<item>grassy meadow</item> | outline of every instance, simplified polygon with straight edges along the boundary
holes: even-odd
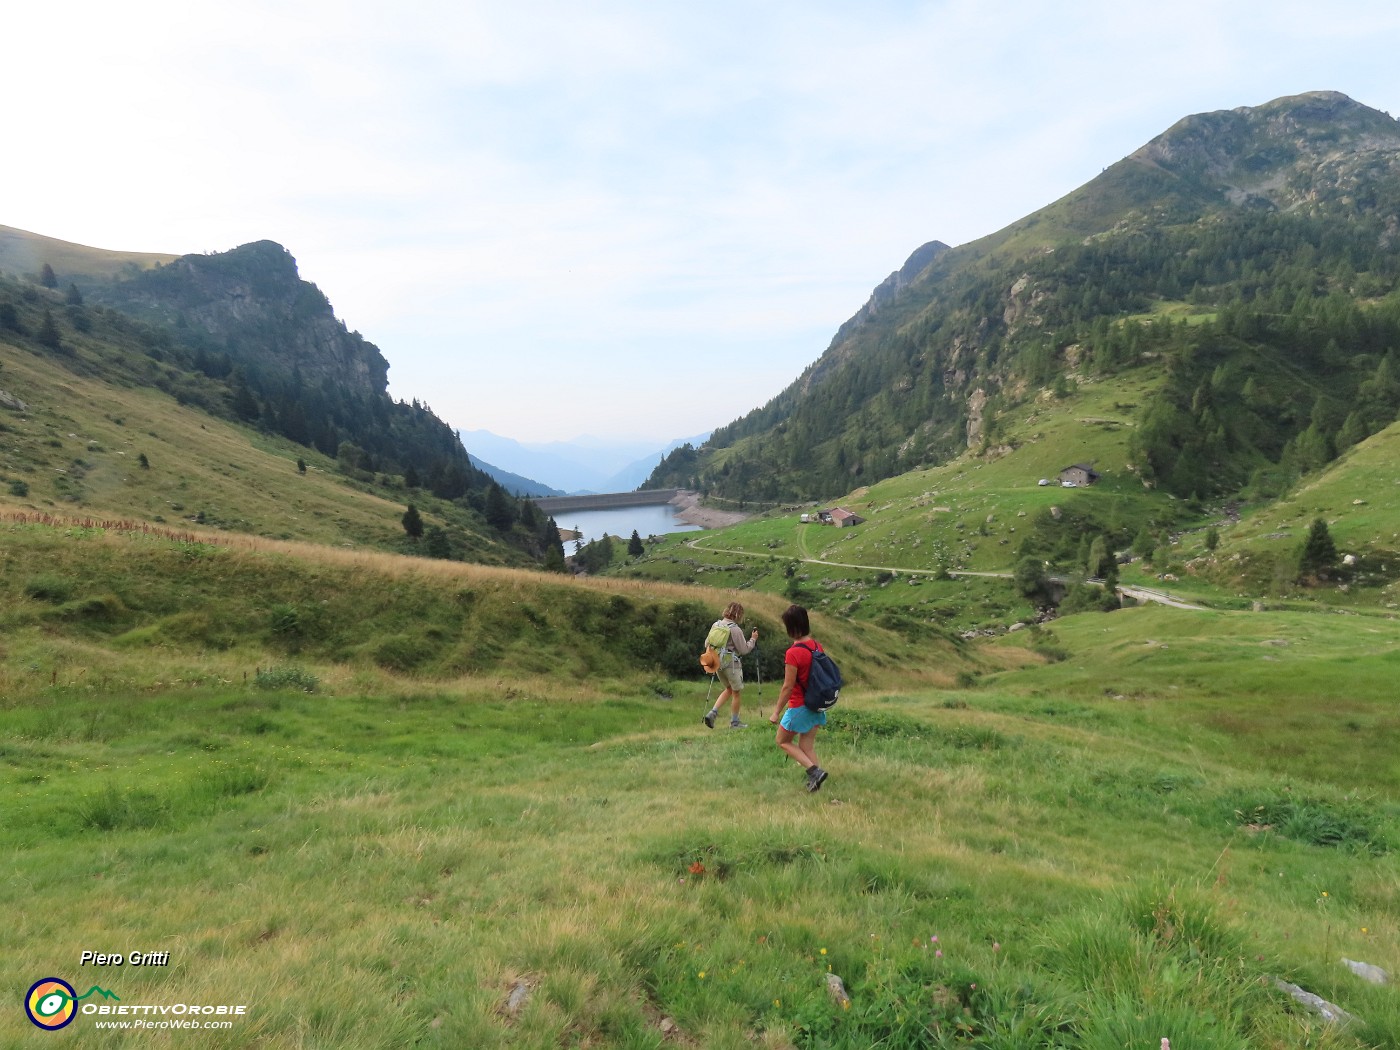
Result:
[[[84,278],[108,279],[171,262],[178,257],[172,254],[114,251],[75,244],[6,226],[0,225],[0,271],[37,277],[44,263],[48,263],[66,280],[72,275],[80,275]]]
[[[39,356],[0,336],[0,389],[24,402],[25,411],[0,407],[0,509],[69,518],[145,522],[180,530],[200,525],[224,533],[375,550],[409,549],[401,519],[407,505],[413,502],[426,524],[449,528],[463,553],[477,563],[522,564],[526,558],[483,532],[461,508],[419,489],[408,490],[399,475],[352,481],[331,459],[308,447],[212,416],[199,407],[199,399],[212,396],[197,380],[143,352],[131,337],[115,342],[105,313],[94,312],[93,334],[74,331],[65,336],[66,352],[55,359]],[[175,395],[154,387],[163,382]]]
[[[254,1047],[1150,1047],[1384,1047],[1400,1045],[1400,1012],[1392,991],[1366,984],[1339,964],[1343,956],[1397,971],[1400,722],[1391,692],[1400,628],[1389,617],[1148,609],[1072,617],[976,646],[819,611],[814,622],[851,681],[817,747],[831,779],[813,795],[760,718],[757,682],[745,692],[749,730],[704,729],[705,680],[690,669],[704,628],[733,590],[625,578],[588,581],[217,534],[183,538],[11,520],[0,525],[0,837],[7,860],[0,950],[13,996],[0,1021],[3,1045]],[[57,1036],[30,1026],[18,1002],[25,987],[48,975],[114,992],[123,1004],[246,1003],[228,1030],[103,1030],[86,1014]],[[1274,986],[1278,977],[1327,998],[1358,1019],[1328,1026]],[[167,967],[78,967],[82,951],[171,953]],[[775,643],[784,596],[742,591],[752,621]],[[828,995],[827,974],[843,979],[847,1006]],[[762,703],[776,699],[773,670],[764,671]]]

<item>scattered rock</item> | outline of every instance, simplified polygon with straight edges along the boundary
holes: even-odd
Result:
[[[826,978],[827,991],[834,1001],[844,1009],[849,1009],[851,1004],[850,998],[840,977],[833,973],[827,973]]]
[[[1287,993],[1296,1001],[1314,1012],[1328,1022],[1343,1024],[1355,1020],[1352,1016],[1334,1004],[1297,986],[1276,978],[1275,986]]]
[[[1341,962],[1357,976],[1370,983],[1377,985],[1386,985],[1389,981],[1389,974],[1381,968],[1372,964],[1342,958]]]
[[[532,988],[529,982],[523,978],[515,981],[507,998],[500,1011],[508,1017],[516,1017],[529,998]]]
[[[8,408],[20,412],[25,412],[29,409],[26,403],[5,391],[0,390],[0,406]]]

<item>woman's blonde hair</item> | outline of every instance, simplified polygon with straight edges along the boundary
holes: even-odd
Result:
[[[722,617],[737,622],[743,617],[744,611],[743,605],[737,602],[732,602],[727,605],[723,611]]]

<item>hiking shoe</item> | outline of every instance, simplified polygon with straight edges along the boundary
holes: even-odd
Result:
[[[806,789],[810,792],[815,792],[820,789],[821,785],[828,776],[828,772],[815,765],[808,770]]]
[[[702,721],[708,728],[713,729],[715,722],[716,712],[712,710],[703,716]]]
[[[735,729],[741,729],[748,728],[748,724],[735,720],[731,720],[728,728]]]

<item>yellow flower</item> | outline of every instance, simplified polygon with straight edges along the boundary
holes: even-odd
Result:
[[[702,980],[706,978],[706,972],[701,970],[698,974],[698,978]]]
[[[776,1007],[780,1007],[782,1002],[778,999],[774,999],[772,1004]]]
[[[820,954],[824,956],[828,953],[826,948],[822,948],[821,950],[820,948]]]

